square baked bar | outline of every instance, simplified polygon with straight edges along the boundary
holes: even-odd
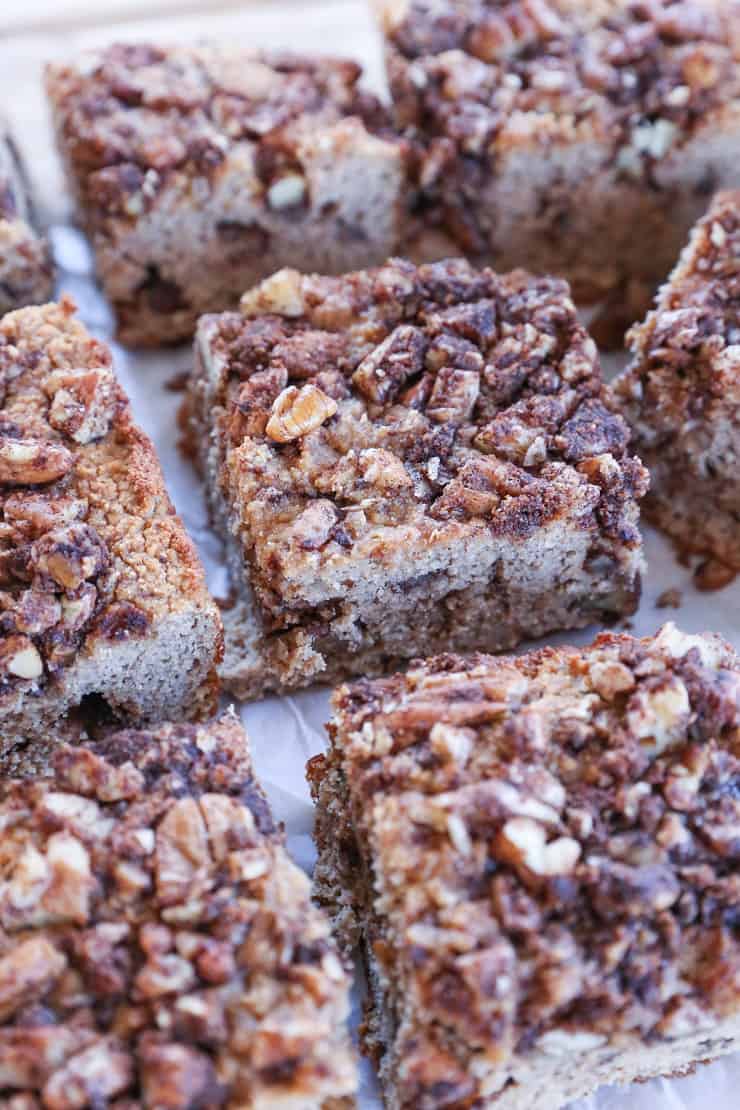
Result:
[[[413,665],[407,675],[355,683],[336,692],[329,754],[312,762],[309,772],[318,806],[317,896],[333,913],[345,944],[361,939],[371,990],[367,1048],[378,1059],[387,1106],[395,1110],[471,1107],[501,1110],[554,1110],[604,1084],[676,1072],[740,1048],[740,959],[738,841],[740,770],[740,659],[718,636],[687,636],[667,624],[656,637],[641,640],[604,633],[588,649],[550,648],[517,658],[443,656]]]
[[[430,249],[450,255],[450,241],[470,257],[503,270],[515,266],[566,276],[579,303],[609,300],[635,318],[643,314],[656,284],[666,277],[688,232],[716,188],[740,186],[740,5],[712,0],[598,0],[532,0],[524,3],[495,0],[391,0],[383,6],[391,84],[398,126],[417,147],[417,215],[431,236]]]
[[[18,151],[3,121],[0,116],[0,317],[9,310],[29,304],[44,302],[50,298],[52,290],[52,266],[48,243],[36,229],[28,182]]]
[[[93,241],[99,278],[115,312],[120,340],[135,345],[157,345],[190,337],[199,314],[235,307],[243,290],[286,264],[333,274],[382,262],[398,247],[404,191],[401,146],[389,132],[380,103],[359,88],[360,67],[348,60],[254,53],[239,47],[161,47],[118,45],[48,69],[47,80],[60,147],[82,219]]]
[[[347,1034],[349,981],[331,940],[329,923],[311,903],[308,878],[291,862],[252,771],[246,738],[234,715],[204,726],[163,724],[154,731],[123,731],[94,743],[57,746],[47,776],[0,782],[3,872],[0,887],[0,1101],[7,1110],[251,1110],[316,1110],[355,1090],[355,1063]]]
[[[0,322],[0,756],[22,740],[37,740],[72,709],[92,703],[130,722],[198,716],[212,709],[216,691],[215,667],[221,650],[221,619],[206,590],[199,559],[167,495],[160,467],[150,440],[134,425],[128,400],[115,379],[109,349],[90,336],[74,314],[74,305],[68,301],[9,313]]]
[[[730,570],[740,571],[740,192],[718,194],[705,217],[698,223],[669,280],[660,290],[653,312],[627,336],[635,359],[613,386],[614,399],[634,431],[634,444],[651,472],[651,489],[645,503],[647,516],[668,533],[683,552],[701,552]]]
[[[420,266],[396,259],[382,268],[330,279],[283,270],[243,297],[242,312],[202,318],[196,338],[196,365],[190,388],[191,437],[206,477],[214,523],[227,541],[236,604],[225,615],[227,642],[225,681],[240,696],[387,669],[412,657],[438,650],[503,650],[528,637],[631,613],[637,604],[643,562],[636,507],[647,477],[640,463],[626,454],[627,427],[603,405],[597,348],[579,323],[565,282],[515,272],[504,276],[457,261]]]

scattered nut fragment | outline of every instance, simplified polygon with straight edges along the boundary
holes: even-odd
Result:
[[[26,485],[43,484],[54,481],[66,474],[74,466],[74,455],[65,447],[59,444],[5,437],[0,439],[0,483],[8,485]]]
[[[549,877],[568,874],[572,872],[581,855],[581,845],[571,837],[560,837],[550,843],[546,842],[546,832],[544,826],[527,817],[516,817],[506,821],[497,838],[497,849],[502,858],[516,866],[523,866],[536,876]]]
[[[30,938],[14,946],[0,960],[0,1021],[5,1021],[22,1007],[40,999],[63,972],[67,964],[66,957],[44,936]]]
[[[257,317],[267,314],[276,314],[288,317],[298,317],[304,314],[303,278],[299,271],[285,267],[242,296],[240,306],[242,314],[247,317]]]
[[[107,564],[107,549],[95,530],[84,524],[76,524],[66,528],[53,529],[33,545],[33,565],[39,580],[49,579],[66,591],[76,591],[86,580],[96,577]]]
[[[428,417],[435,422],[461,424],[470,420],[478,398],[480,389],[480,376],[478,372],[444,367],[438,372],[426,410]]]
[[[299,389],[293,386],[284,389],[273,404],[271,414],[266,426],[266,433],[269,438],[278,443],[287,443],[299,438],[316,429],[337,412],[338,406],[335,401],[314,385],[309,383]]]
[[[267,194],[267,204],[274,210],[281,210],[295,208],[302,204],[307,194],[307,184],[305,179],[301,174],[291,173],[278,178],[269,188]]]
[[[133,1061],[129,1053],[116,1046],[115,1042],[99,1038],[85,1050],[67,1060],[64,1066],[54,1073],[43,1089],[43,1105],[50,1110],[80,1110],[91,1105],[107,1104],[108,1099],[127,1090],[133,1079]]]
[[[643,682],[630,699],[627,710],[627,720],[629,728],[653,757],[659,755],[669,746],[683,737],[690,718],[691,707],[686,686],[675,674],[665,674]]]
[[[33,680],[40,678],[43,673],[43,662],[39,651],[28,637],[20,635],[11,635],[0,640],[0,673],[8,674],[22,679]]]
[[[353,383],[367,399],[380,404],[388,403],[394,400],[407,380],[423,370],[428,341],[422,330],[412,325],[400,325],[363,359],[352,376]]]
[[[115,412],[117,393],[115,378],[109,368],[68,371],[59,371],[49,376],[45,385],[46,392],[52,399],[49,414],[49,422],[51,426],[67,435],[77,443],[83,445],[107,435]]]

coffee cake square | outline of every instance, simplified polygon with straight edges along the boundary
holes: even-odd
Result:
[[[235,602],[225,614],[227,643],[224,677],[230,689],[245,698],[356,673],[378,673],[431,650],[503,650],[526,638],[631,613],[637,604],[643,565],[637,503],[645,489],[645,471],[627,452],[627,427],[605,408],[597,348],[579,323],[565,282],[515,272],[503,276],[456,261],[418,267],[396,259],[381,268],[330,279],[283,270],[243,297],[242,312],[202,317],[196,339],[196,362],[188,398],[190,437],[206,479],[214,523],[227,543]]]
[[[456,252],[503,270],[516,266],[567,277],[579,303],[607,302],[610,313],[634,321],[646,311],[656,285],[665,279],[689,231],[715,188],[740,187],[740,28],[737,4],[705,0],[595,0],[529,0],[525,3],[490,0],[381,0],[397,128],[415,147],[416,235],[424,233],[415,251]]]
[[[100,281],[116,315],[120,340],[133,345],[157,346],[191,337],[199,314],[235,307],[243,290],[286,264],[333,274],[381,262],[398,247],[404,207],[405,177],[401,147],[378,100],[359,87],[360,66],[349,60],[254,52],[239,45],[193,47],[119,44],[48,68],[47,83],[60,148],[82,220],[92,239]]]
[[[71,712],[87,706],[130,723],[197,717],[212,711],[217,693],[216,665],[223,645],[219,612],[206,590],[202,565],[168,497],[152,443],[134,423],[130,405],[114,374],[110,350],[87,333],[68,298],[59,303],[17,310],[0,321],[0,756],[27,740],[40,752],[54,727]]]
[[[740,960],[738,844],[740,805],[740,659],[718,636],[687,636],[668,624],[652,639],[604,633],[589,648],[549,648],[516,658],[443,656],[413,665],[406,675],[345,686],[335,694],[328,755],[312,762],[309,773],[318,805],[316,892],[332,912],[344,944],[361,941],[371,989],[366,1049],[378,1059],[387,1106],[399,1110],[465,1105],[510,1110],[555,1110],[601,1085],[675,1072],[740,1048]]]
[[[229,714],[205,726],[163,724],[153,731],[122,731],[95,742],[56,746],[46,775],[0,781],[3,868],[0,888],[0,1098],[10,1110],[82,1110],[93,1107],[186,1110],[302,1108],[316,1110],[355,1090],[355,1064],[346,1029],[349,983],[323,915],[311,905],[309,880],[289,859],[267,803],[254,778],[246,738],[236,716]]]
[[[651,488],[644,507],[649,518],[671,536],[681,551],[709,556],[716,567],[699,578],[699,584],[726,581],[740,568],[740,191],[719,193],[703,218],[697,224],[668,282],[661,288],[652,313],[627,336],[634,360],[612,387],[615,404],[633,428],[635,446],[651,472]]]

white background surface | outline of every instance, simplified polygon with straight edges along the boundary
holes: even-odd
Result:
[[[98,337],[111,339],[110,315],[91,278],[90,258],[83,237],[70,226],[68,207],[51,141],[39,84],[43,60],[66,55],[91,42],[153,38],[162,40],[228,37],[243,43],[340,52],[363,60],[375,87],[382,85],[379,43],[364,4],[353,0],[327,0],[323,3],[298,3],[287,0],[252,1],[235,13],[228,2],[208,6],[208,19],[201,14],[112,24],[110,16],[174,8],[174,0],[114,0],[96,5],[93,14],[99,26],[87,26],[91,8],[88,0],[67,0],[52,6],[44,0],[30,0],[21,8],[0,0],[0,31],[11,29],[18,33],[0,35],[3,106],[12,119],[39,194],[41,214],[50,227],[60,274],[60,288],[75,296],[83,319]],[[323,749],[323,724],[328,716],[328,694],[318,691],[243,707],[242,714],[251,736],[256,765],[277,816],[285,822],[290,850],[300,863],[310,868],[313,857],[311,837],[312,812],[304,775],[306,760]],[[182,396],[167,389],[167,382],[191,364],[189,349],[155,354],[134,354],[114,345],[116,368],[132,400],[137,419],[155,441],[173,499],[200,548],[214,593],[226,595],[226,584],[219,543],[210,532],[199,486],[189,465],[178,455],[176,414]],[[653,633],[665,619],[675,620],[687,631],[717,630],[740,646],[740,582],[714,594],[700,594],[692,587],[691,572],[677,563],[666,541],[646,529],[646,546],[649,568],[640,609],[632,623],[635,634]],[[659,1081],[620,1091],[602,1091],[594,1098],[578,1104],[578,1110],[737,1110],[740,1105],[740,1056],[704,1068],[685,1080]],[[669,586],[680,589],[683,601],[679,611],[656,609],[656,599]],[[362,1110],[379,1106],[368,1067],[363,1069]],[[587,644],[596,632],[595,627],[568,639]],[[60,30],[67,16],[73,17],[68,29]],[[185,4],[179,10],[192,11],[196,4]]]

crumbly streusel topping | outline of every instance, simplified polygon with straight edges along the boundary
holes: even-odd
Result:
[[[734,416],[740,437],[740,419],[734,399],[740,404],[740,192],[724,192],[716,196],[706,215],[696,226],[678,264],[645,322],[632,329],[628,339],[636,359],[615,385],[616,397],[629,409],[650,414],[650,428],[640,432],[653,446],[666,436],[678,435],[684,426],[712,419],[712,413],[720,410]]]
[[[599,545],[636,547],[640,537],[626,515],[645,488],[642,465],[626,456],[627,426],[604,408],[597,350],[578,320],[565,282],[518,272],[503,276],[454,261],[419,267],[397,259],[379,269],[336,278],[305,276],[286,269],[243,297],[242,313],[203,319],[199,343],[222,369],[218,427],[223,462],[222,479],[229,504],[237,504],[253,555],[256,584],[265,607],[299,568],[330,566],[340,575],[344,561],[379,558],[381,549],[481,532],[521,539],[560,516],[575,515],[594,533],[594,557],[605,553]]]
[[[240,144],[251,151],[244,163],[246,173],[250,162],[267,206],[297,213],[309,201],[296,146],[302,133],[358,116],[375,131],[386,123],[379,101],[359,88],[360,67],[352,61],[309,58],[281,53],[256,54],[241,48],[119,45],[85,55],[77,65],[49,67],[49,83],[66,150],[86,197],[86,216],[94,226],[110,217],[135,221],[150,208],[167,179],[175,171],[195,180],[215,174],[230,151]],[[225,242],[240,229],[226,219],[221,227]]]
[[[329,761],[346,783],[356,842],[374,876],[377,903],[360,908],[381,965],[398,988],[405,1105],[415,1105],[443,1077],[450,1102],[475,1094],[475,1055],[505,1064],[515,1051],[589,1049],[621,1034],[650,1039],[680,1035],[737,1012],[740,1001],[740,883],[738,871],[740,800],[740,661],[718,637],[686,636],[669,624],[653,639],[602,634],[589,649],[548,649],[518,658],[443,657],[413,666],[406,675],[344,687],[337,693]]]
[[[84,645],[145,635],[155,615],[196,592],[206,598],[197,558],[168,502],[152,446],[132,424],[130,407],[114,376],[110,351],[87,333],[68,298],[60,303],[8,313],[0,323],[0,697],[35,692],[75,660]]]
[[[208,1110],[293,1097],[306,1106],[319,1106],[325,1095],[346,1093],[353,1088],[353,1064],[342,1033],[347,1001],[347,979],[331,943],[328,924],[311,906],[307,879],[288,861],[264,798],[253,777],[243,732],[234,717],[206,726],[165,726],[157,732],[119,732],[104,741],[57,749],[49,779],[4,782],[0,787],[0,817],[4,829],[0,866],[0,1091],[26,1096],[23,1109],[72,1110],[100,1105]]]
[[[524,3],[501,3],[488,0],[414,0],[400,17],[388,16],[392,83],[399,122],[424,139],[419,152],[419,183],[428,194],[438,192],[450,205],[446,224],[468,252],[485,246],[463,199],[483,186],[497,153],[527,138],[574,139],[589,134],[611,145],[620,174],[649,184],[651,170],[710,110],[739,96],[737,7],[706,0],[622,0],[594,5],[534,0]]]

